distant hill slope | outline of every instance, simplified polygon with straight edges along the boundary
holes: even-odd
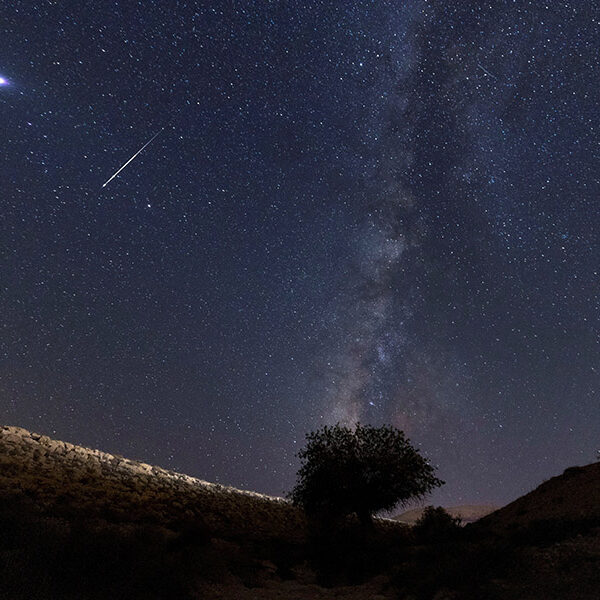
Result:
[[[444,507],[447,512],[454,517],[458,517],[465,524],[474,522],[495,511],[499,508],[494,505],[462,505],[453,507]],[[402,523],[410,525],[414,525],[423,514],[425,507],[421,507],[406,511],[395,516],[394,519]]]
[[[531,492],[480,520],[476,525],[498,531],[523,527],[537,521],[558,521],[567,522],[600,520],[600,461],[586,466],[568,468],[560,475],[547,480]]]
[[[202,524],[214,535],[226,537],[233,535],[254,539],[283,538],[290,540],[302,538],[305,534],[306,523],[302,512],[283,499],[237,489],[208,482],[129,459],[59,441],[16,427],[0,427],[0,499],[23,499],[31,508],[57,515],[94,517],[121,522],[146,522],[164,524],[193,521]]]

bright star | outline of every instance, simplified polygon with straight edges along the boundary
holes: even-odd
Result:
[[[8,80],[3,77],[0,77],[0,86],[8,85]]]

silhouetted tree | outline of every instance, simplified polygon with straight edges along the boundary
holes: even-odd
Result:
[[[421,498],[444,482],[434,476],[434,469],[407,440],[403,432],[391,426],[375,427],[357,424],[354,430],[338,424],[306,434],[307,446],[297,454],[301,460],[296,484],[289,496],[293,503],[304,508],[307,514],[323,518],[333,518],[355,513],[363,524],[370,524],[373,513],[382,510],[390,510],[399,504],[403,505],[411,500]]]

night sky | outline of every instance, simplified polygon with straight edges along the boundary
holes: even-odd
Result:
[[[225,484],[280,495],[292,487],[305,432],[336,422],[390,423],[405,430],[448,483],[431,498],[435,503],[506,503],[571,465],[592,463],[600,446],[600,125],[600,9],[596,2],[381,0],[171,2],[15,0],[3,6],[0,27],[0,421]],[[157,136],[116,178],[102,185],[157,132]]]

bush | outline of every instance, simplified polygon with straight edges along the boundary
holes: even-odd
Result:
[[[413,528],[413,532],[417,540],[421,542],[438,542],[447,541],[454,538],[461,530],[461,518],[451,516],[443,507],[439,507],[427,506]]]
[[[354,430],[338,424],[306,434],[307,445],[298,455],[302,463],[298,473],[297,484],[289,495],[293,503],[304,508],[308,515],[324,518],[337,518],[355,513],[363,523],[369,524],[373,513],[382,510],[390,510],[399,504],[405,504],[411,500],[421,498],[444,482],[435,477],[433,468],[406,439],[403,432],[390,426],[374,427],[357,424]]]

